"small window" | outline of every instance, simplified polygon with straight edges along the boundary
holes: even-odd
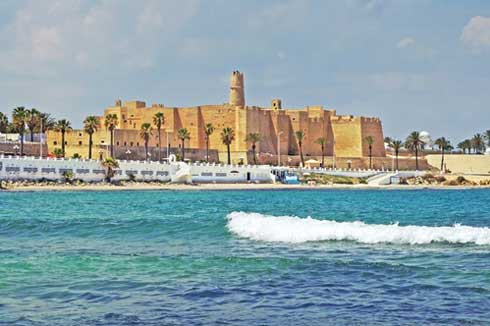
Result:
[[[133,146],[135,144],[132,142],[130,142],[130,146]]]
[[[57,145],[57,141],[54,141],[53,144],[55,147]]]
[[[104,144],[106,142],[103,140],[101,140],[101,144]]]
[[[123,113],[122,117],[123,121],[125,119],[125,115]]]
[[[78,144],[80,146],[82,146],[82,141],[79,141]]]
[[[136,146],[139,146],[139,142],[138,143],[137,141]]]
[[[116,146],[119,146],[119,141],[117,141],[116,144]]]
[[[124,146],[127,146],[127,142],[124,142]]]
[[[77,136],[82,137],[82,133],[78,133],[80,134]]]
[[[68,145],[68,143],[69,142],[65,141],[65,145]]]
[[[133,126],[133,128],[136,128],[136,123],[134,123]]]

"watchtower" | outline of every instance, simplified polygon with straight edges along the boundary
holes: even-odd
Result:
[[[235,106],[245,106],[244,83],[244,78],[243,74],[238,71],[234,71],[231,75],[230,82],[230,91],[229,104]]]

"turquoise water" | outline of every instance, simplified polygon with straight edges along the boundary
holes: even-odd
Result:
[[[426,190],[414,191],[348,190],[292,191],[159,191],[0,193],[0,325],[328,325],[486,325],[490,324],[490,234],[490,190]]]

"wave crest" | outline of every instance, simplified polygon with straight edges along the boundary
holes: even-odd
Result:
[[[241,237],[255,240],[271,242],[299,243],[311,241],[344,240],[371,244],[382,243],[405,244],[454,243],[464,244],[469,243],[480,245],[490,245],[490,229],[486,227],[473,227],[456,224],[452,226],[441,227],[419,226],[411,225],[407,226],[377,224],[368,224],[359,221],[353,222],[338,222],[330,220],[319,220],[311,218],[301,218],[293,216],[274,216],[257,213],[233,212],[227,215],[228,222],[227,227],[229,231]]]

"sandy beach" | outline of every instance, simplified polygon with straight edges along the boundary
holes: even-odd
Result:
[[[362,189],[405,190],[438,189],[490,189],[490,186],[453,186],[431,185],[399,185],[371,186],[366,184],[346,185],[342,184],[324,185],[316,185],[298,184],[300,185],[276,184],[246,184],[242,183],[230,184],[196,184],[192,185],[184,184],[172,184],[168,183],[164,184],[152,183],[128,183],[123,185],[103,184],[85,184],[75,185],[67,184],[45,185],[17,185],[8,189],[2,189],[0,191],[17,192],[48,191],[128,191],[151,190],[199,191],[202,190],[214,190],[218,191],[235,190],[317,190],[340,189]]]

